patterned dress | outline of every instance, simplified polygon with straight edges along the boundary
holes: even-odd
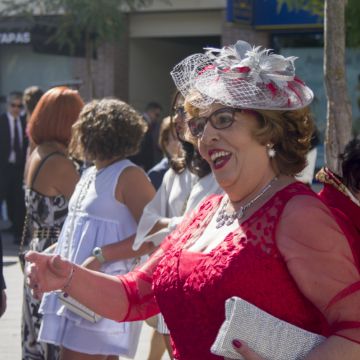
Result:
[[[68,201],[63,195],[51,196],[46,196],[28,187],[25,193],[25,201],[27,210],[29,233],[34,235],[29,240],[29,249],[35,251],[42,252],[57,241],[57,235],[60,231],[68,212]],[[40,301],[34,299],[28,286],[24,283],[24,294],[22,314],[22,360],[51,360],[58,359],[59,356],[57,347],[38,342],[37,340],[42,318],[38,311],[40,305]]]

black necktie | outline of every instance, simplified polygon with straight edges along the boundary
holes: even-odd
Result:
[[[15,152],[16,157],[15,162],[18,163],[21,161],[22,155],[20,140],[20,137],[18,123],[19,119],[15,119],[14,124],[14,141],[13,148]]]

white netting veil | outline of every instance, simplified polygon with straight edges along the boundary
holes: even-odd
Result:
[[[292,110],[302,108],[310,104],[313,98],[312,90],[295,76],[294,56],[286,58],[270,52],[270,50],[259,47],[252,47],[244,41],[238,41],[235,45],[223,47],[222,49],[206,48],[205,54],[194,54],[186,58],[173,68],[171,75],[178,90],[188,99],[191,94],[197,94],[191,97],[190,103],[199,108],[205,108],[214,102],[237,108],[267,109],[280,110]]]

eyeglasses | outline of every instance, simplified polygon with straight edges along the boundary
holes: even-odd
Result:
[[[17,108],[22,109],[23,107],[23,105],[21,104],[11,103],[10,106],[14,108]]]
[[[207,117],[195,117],[188,120],[187,124],[191,134],[197,138],[201,138],[204,132],[206,124],[209,121],[213,128],[220,130],[228,128],[232,125],[235,120],[234,115],[237,111],[238,112],[244,111],[244,109],[228,108],[220,108],[212,113]]]

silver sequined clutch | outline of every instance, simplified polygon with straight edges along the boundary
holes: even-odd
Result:
[[[302,359],[315,347],[325,340],[325,337],[302,329],[275,317],[242,299],[237,297],[233,297],[226,300],[225,307],[226,318],[220,329],[216,339],[211,348],[211,352],[217,355],[232,359],[244,359],[233,349],[232,342],[235,339],[244,340],[252,350],[267,360],[298,360]]]

